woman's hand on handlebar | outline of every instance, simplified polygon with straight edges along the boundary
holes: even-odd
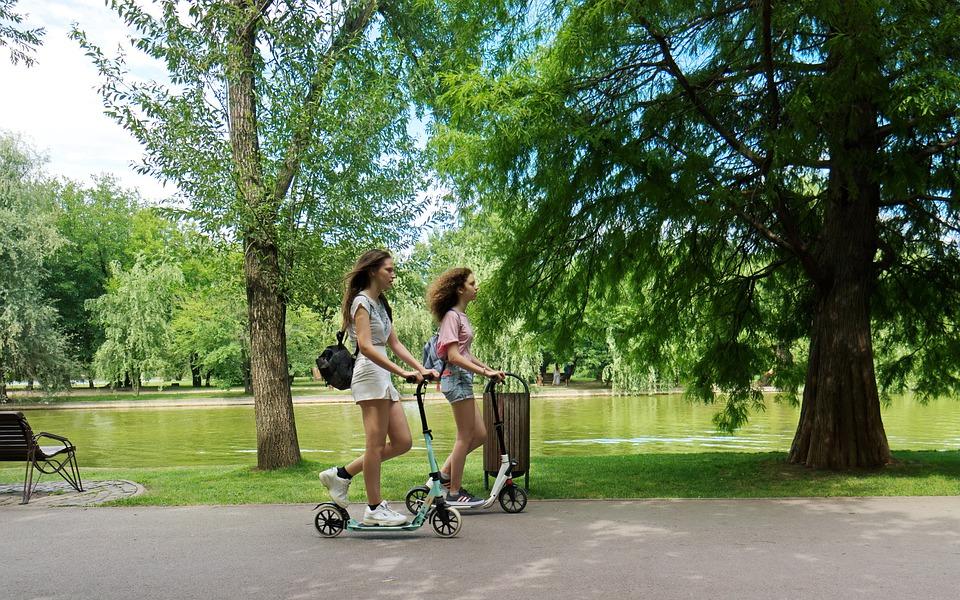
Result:
[[[423,379],[430,381],[435,381],[439,380],[441,376],[439,372],[434,369],[426,369],[419,372]]]
[[[404,380],[408,383],[414,383],[418,384],[424,380],[423,375],[416,371],[404,371],[402,376]]]
[[[497,371],[490,369],[486,369],[484,372],[484,376],[488,377],[495,380],[495,381],[500,382],[504,381],[506,376],[505,372],[501,371]]]

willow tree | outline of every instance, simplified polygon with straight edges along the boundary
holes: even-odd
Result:
[[[585,304],[618,301],[627,305],[637,353],[654,362],[669,348],[685,351],[688,389],[709,402],[719,387],[725,403],[719,422],[735,428],[763,401],[752,382],[772,368],[774,381],[791,392],[803,387],[801,415],[788,460],[817,468],[879,467],[891,459],[880,411],[880,392],[911,387],[923,396],[960,391],[960,306],[953,300],[960,291],[958,131],[960,127],[960,5],[952,1],[818,0],[790,3],[724,0],[714,2],[591,0],[532,4],[553,9],[529,21],[543,37],[515,62],[450,74],[443,101],[450,118],[434,140],[443,165],[466,197],[507,218],[512,235],[500,245],[506,261],[498,276],[504,306],[548,307],[575,317]]]
[[[0,390],[0,403],[7,401],[6,383],[11,380],[39,381],[44,388],[50,390],[64,387],[72,365],[67,352],[68,338],[64,335],[57,310],[49,298],[43,294],[44,281],[49,275],[46,262],[67,242],[56,230],[54,215],[54,199],[56,184],[48,179],[42,171],[43,160],[17,137],[0,132]]]

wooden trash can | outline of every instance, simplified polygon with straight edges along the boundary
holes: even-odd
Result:
[[[496,391],[495,395],[502,417],[504,442],[511,461],[517,463],[512,470],[513,477],[524,476],[524,488],[529,490],[530,436],[530,395],[528,386],[517,376],[508,374],[523,383],[523,391]],[[489,385],[483,396],[483,412],[487,435],[484,447],[484,487],[489,490],[489,477],[496,477],[500,467],[500,449],[495,426],[495,416],[493,410]]]

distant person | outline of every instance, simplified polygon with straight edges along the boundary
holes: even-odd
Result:
[[[427,303],[431,313],[440,323],[436,352],[438,357],[445,362],[441,380],[441,390],[451,406],[457,430],[453,449],[440,470],[441,484],[447,488],[446,502],[453,507],[474,507],[483,504],[484,500],[474,496],[461,485],[466,455],[484,444],[486,437],[485,425],[474,396],[473,385],[474,374],[498,380],[505,379],[505,372],[491,369],[471,353],[474,331],[465,312],[468,304],[478,296],[477,279],[470,269],[461,267],[447,270],[430,285],[427,294]]]
[[[558,364],[555,363],[553,373],[553,386],[559,386],[561,382],[561,375]]]
[[[345,292],[342,307],[343,325],[359,350],[352,377],[351,390],[354,400],[361,408],[365,437],[365,450],[362,456],[341,467],[331,467],[320,473],[319,478],[337,504],[345,509],[349,505],[348,492],[352,477],[363,471],[367,502],[362,521],[366,525],[400,525],[407,522],[407,518],[393,510],[381,496],[381,463],[407,452],[412,446],[411,434],[398,393],[391,381],[391,373],[403,378],[413,377],[419,383],[426,375],[439,376],[438,372],[425,369],[400,342],[392,325],[393,314],[384,293],[392,288],[395,278],[394,262],[390,254],[382,250],[371,250],[360,256],[353,268],[345,277]],[[387,346],[398,357],[415,370],[405,370],[390,360],[387,354]]]
[[[567,363],[564,368],[563,375],[563,380],[565,385],[569,386],[570,380],[574,371],[574,367],[572,363]]]

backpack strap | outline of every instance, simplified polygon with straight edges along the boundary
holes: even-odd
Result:
[[[341,329],[336,335],[337,340],[340,347],[345,347],[344,340],[346,333],[346,329]],[[359,345],[358,343],[352,356],[355,358],[359,355]]]

